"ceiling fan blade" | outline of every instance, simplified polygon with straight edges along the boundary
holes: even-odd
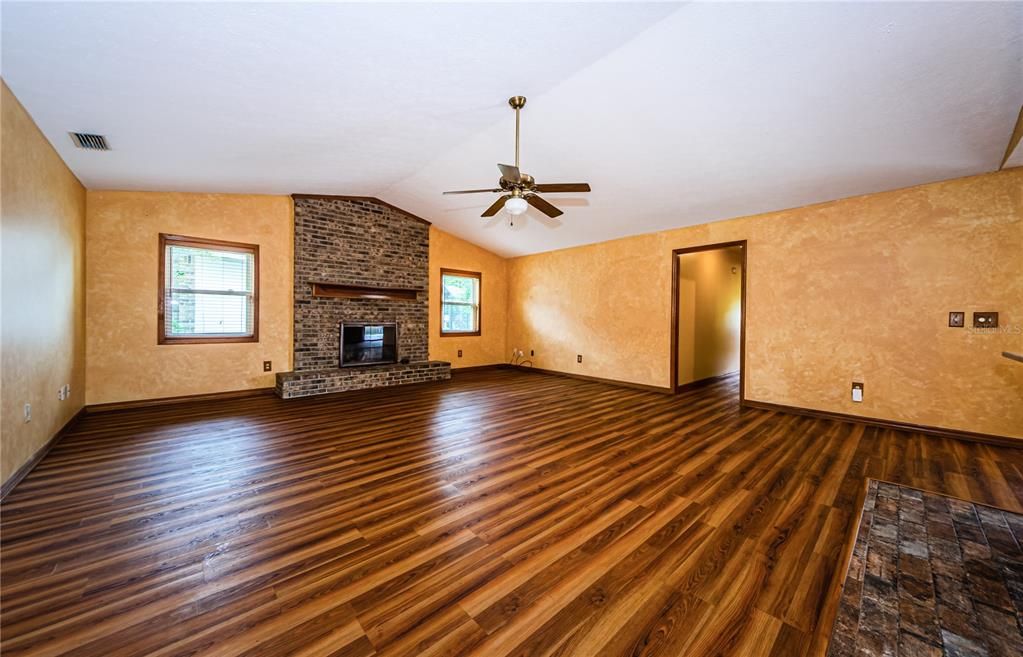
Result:
[[[549,217],[555,218],[563,214],[563,212],[542,198],[534,194],[526,197],[527,202],[534,207],[542,212]]]
[[[483,189],[467,190],[447,191],[443,192],[444,195],[461,194],[486,193],[484,192],[499,192],[504,191],[499,188],[495,188],[491,189]]]
[[[518,167],[504,164],[499,164],[497,165],[501,172],[503,179],[513,183],[517,183],[521,182],[521,174]]]
[[[554,183],[550,184],[537,184],[535,189],[539,192],[549,193],[570,192],[590,192],[591,190],[589,183]]]
[[[511,198],[510,193],[502,196],[498,199],[480,215],[483,217],[490,217],[495,215],[502,209],[504,204],[507,199]]]

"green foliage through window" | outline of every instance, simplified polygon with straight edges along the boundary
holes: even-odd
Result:
[[[476,274],[470,275],[442,273],[441,280],[441,334],[474,333],[480,330],[479,320],[480,298],[480,276]]]

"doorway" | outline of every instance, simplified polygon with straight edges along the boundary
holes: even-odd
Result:
[[[671,391],[677,393],[737,377],[740,406],[744,401],[745,363],[745,335],[747,256],[746,240],[672,250],[672,272]]]

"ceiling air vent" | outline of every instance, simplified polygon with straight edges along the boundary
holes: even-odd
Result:
[[[69,132],[71,137],[76,146],[83,149],[96,150],[110,150],[108,145],[104,136],[100,135],[74,132]]]

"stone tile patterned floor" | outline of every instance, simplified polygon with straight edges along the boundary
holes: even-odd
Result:
[[[1023,515],[892,484],[870,481],[861,520],[829,646],[828,657],[900,656],[904,657],[1023,657]]]

